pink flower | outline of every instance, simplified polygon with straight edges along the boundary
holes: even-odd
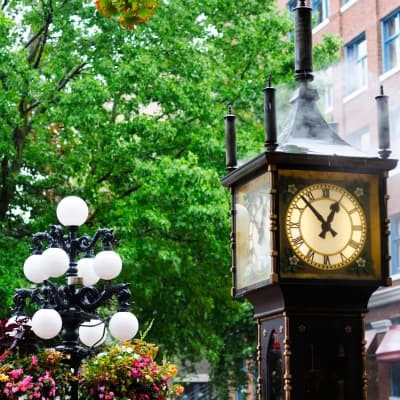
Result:
[[[14,379],[18,379],[23,373],[23,369],[19,369],[11,371],[11,373],[10,373],[12,378]]]
[[[34,354],[31,359],[31,365],[34,366],[38,365],[38,359]]]
[[[131,368],[131,376],[134,378],[138,378],[142,375],[141,374],[140,370],[139,370],[135,368]]]
[[[18,387],[21,392],[25,392],[33,387],[33,384],[31,383],[33,378],[32,376],[26,376],[22,381],[18,382]]]

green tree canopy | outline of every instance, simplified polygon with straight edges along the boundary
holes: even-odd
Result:
[[[248,355],[248,344],[254,340],[256,329],[239,329],[236,345],[228,349],[239,352],[230,358],[223,354],[226,335],[232,338],[231,328],[249,320],[250,309],[230,297],[229,195],[218,181],[224,174],[224,138],[223,117],[230,102],[238,116],[239,152],[241,157],[261,151],[263,143],[262,89],[269,74],[275,83],[292,80],[293,43],[286,39],[292,23],[286,14],[278,12],[273,1],[250,0],[238,4],[224,0],[164,0],[156,10],[154,18],[132,30],[125,30],[96,11],[93,0],[2,0],[0,16],[0,225],[0,295],[8,302],[1,315],[7,317],[14,287],[27,285],[21,273],[23,261],[28,255],[31,233],[44,230],[55,221],[55,205],[64,195],[77,194],[88,202],[91,212],[87,226],[89,232],[103,226],[115,229],[124,263],[121,280],[132,282],[135,313],[143,324],[155,320],[149,336],[166,351],[182,360],[194,361],[206,358],[226,372],[240,359]],[[324,60],[333,58],[338,42],[330,40],[323,45]]]

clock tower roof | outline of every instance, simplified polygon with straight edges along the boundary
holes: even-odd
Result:
[[[294,10],[295,28],[295,78],[299,85],[299,87],[291,100],[292,108],[285,126],[280,136],[279,145],[276,150],[291,153],[308,153],[332,155],[357,156],[365,157],[365,155],[354,148],[337,134],[337,130],[327,123],[319,111],[316,103],[319,98],[318,91],[310,87],[310,83],[313,79],[312,46],[312,7],[304,0],[298,0],[298,4]]]
[[[332,154],[350,156],[366,156],[362,153],[354,148],[340,137],[333,126],[328,124],[319,111],[316,103],[319,98],[317,90],[310,87],[309,83],[307,81],[300,82],[300,86],[295,93],[291,100],[292,108],[282,132],[280,142],[277,150],[292,153]]]

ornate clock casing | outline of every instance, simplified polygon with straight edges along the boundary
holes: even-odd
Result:
[[[380,281],[382,277],[382,256],[385,252],[380,236],[381,226],[385,225],[380,210],[385,199],[380,194],[379,175],[368,173],[280,169],[279,173],[280,241],[280,275],[282,279],[317,279],[370,280]]]
[[[265,152],[223,178],[223,184],[231,187],[233,224],[232,240],[233,258],[233,294],[237,297],[244,295],[253,299],[253,294],[271,286],[278,286],[282,289],[287,284],[314,285],[322,282],[374,287],[390,284],[389,271],[388,229],[386,180],[388,172],[396,166],[396,160],[328,155],[297,154],[280,152]]]

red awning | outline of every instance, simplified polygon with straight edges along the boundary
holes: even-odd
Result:
[[[387,332],[383,338],[382,341],[378,347],[376,352],[377,360],[380,361],[391,362],[400,360],[400,325],[392,325]]]
[[[370,329],[365,331],[365,340],[366,342],[365,347],[365,351],[368,351],[372,343],[376,337],[376,330],[374,329]]]

